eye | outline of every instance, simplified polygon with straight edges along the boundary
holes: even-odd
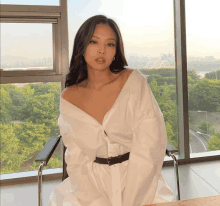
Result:
[[[113,46],[110,47],[115,47],[115,44],[111,44],[112,43],[108,44]]]
[[[90,43],[95,42],[93,43],[98,43],[95,41],[90,41]]]
[[[115,47],[115,44],[111,43],[107,44],[111,47]],[[93,44],[98,43],[96,41],[92,40],[89,42]]]

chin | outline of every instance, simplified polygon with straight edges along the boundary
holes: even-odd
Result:
[[[90,68],[95,69],[105,69],[109,68],[110,70],[110,65],[108,65],[105,63],[103,64],[95,64],[91,66],[90,67]]]

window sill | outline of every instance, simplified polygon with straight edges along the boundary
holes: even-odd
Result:
[[[8,185],[13,184],[22,184],[25,182],[38,182],[38,172],[36,169],[35,171],[31,171],[15,173],[5,174],[0,175],[0,186]],[[212,151],[201,153],[194,153],[190,154],[190,160],[186,161],[186,160],[179,159],[179,155],[175,155],[178,161],[178,165],[182,165],[197,162],[206,162],[220,159],[220,150],[216,150],[218,151]],[[63,169],[61,168],[56,168],[52,169],[44,169],[43,171],[42,180],[44,181],[51,180],[55,180],[62,179]],[[165,156],[164,158],[164,162],[163,166],[173,166],[173,161],[172,157]]]
[[[178,154],[174,156],[176,157],[178,161],[178,165],[184,165],[193,163],[202,162],[206,162],[215,161],[220,159],[220,150],[215,150],[217,151],[211,151],[196,153],[190,153],[190,159],[181,159]],[[168,156],[165,156],[164,158],[164,162],[163,166],[171,166],[175,163],[173,163],[173,158]]]
[[[0,186],[8,185],[13,184],[23,184],[25,180],[25,182],[38,182],[38,171],[36,170],[34,171],[20,172],[16,173],[4,174],[0,175]],[[49,180],[62,179],[63,168],[55,168],[53,169],[44,169],[42,173],[42,181]]]
[[[191,159],[196,158],[211,157],[219,156],[220,154],[220,150],[215,150],[217,151],[210,151],[198,153],[191,153],[190,156]]]

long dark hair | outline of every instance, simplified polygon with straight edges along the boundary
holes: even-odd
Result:
[[[94,32],[97,24],[105,24],[109,25],[114,32],[116,36],[116,49],[115,60],[111,63],[110,68],[111,72],[116,74],[120,72],[125,69],[124,66],[128,66],[125,57],[124,52],[124,48],[121,34],[119,29],[115,21],[103,15],[98,15],[91,17],[85,21],[79,29],[76,35],[74,42],[73,51],[71,60],[70,64],[69,73],[66,75],[65,88],[75,84],[77,85],[81,82],[89,78],[88,77],[87,65],[83,55],[87,47],[90,42]]]

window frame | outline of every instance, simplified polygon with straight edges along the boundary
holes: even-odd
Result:
[[[174,28],[175,50],[176,77],[177,108],[178,122],[178,148],[179,152],[177,156],[178,162],[179,165],[200,162],[219,160],[220,158],[220,152],[216,151],[212,151],[200,154],[190,154],[189,135],[189,121],[188,98],[187,63],[186,37],[185,4],[185,0],[173,0],[174,16]],[[167,161],[169,162],[165,162],[165,165],[172,165],[171,161]]]
[[[60,6],[47,6],[25,5],[7,5],[5,4],[1,5],[1,10],[0,17],[1,23],[52,23],[52,30],[53,52],[53,70],[44,70],[8,71],[0,71],[1,78],[0,79],[0,84],[13,83],[23,83],[40,82],[44,81],[47,82],[51,82],[51,78],[55,81],[62,81],[63,75],[67,73],[69,65],[68,42],[68,37],[67,14],[67,7],[65,8],[67,4],[66,0],[62,0]],[[63,55],[66,58],[62,58]],[[62,90],[64,85],[62,84]],[[61,37],[65,36],[65,38]]]
[[[1,4],[0,20],[4,23],[52,23],[53,54],[53,70],[10,71],[0,71],[0,84],[14,83],[18,83],[53,82],[61,82],[61,92],[65,87],[65,77],[69,69],[69,44],[68,31],[67,4],[67,0],[60,0],[60,6],[49,6],[27,5],[13,5]],[[37,171],[29,171],[27,172],[20,172],[23,173],[16,176],[16,173],[6,174],[1,174],[0,185],[4,185],[22,183],[27,182],[36,182],[37,178]],[[57,172],[57,169],[63,170],[61,165],[61,168],[57,168],[51,169],[53,170],[43,172],[44,176],[48,179],[56,179],[61,177],[63,172]],[[61,152],[63,157],[63,143],[61,139]],[[61,157],[61,161],[64,159]]]

